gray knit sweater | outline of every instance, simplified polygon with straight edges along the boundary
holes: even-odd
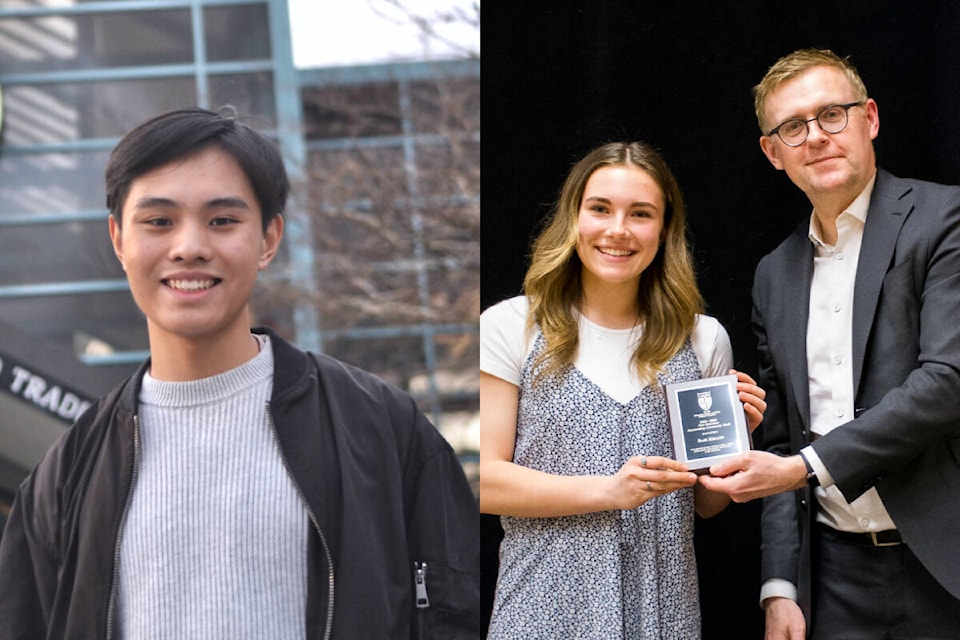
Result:
[[[261,353],[241,366],[210,378],[185,382],[163,382],[144,375],[139,410],[142,439],[142,455],[139,474],[122,535],[118,594],[121,634],[125,640],[160,639],[301,639],[305,637],[306,564],[308,527],[306,513],[281,458],[266,412],[272,386],[273,356],[269,339],[260,335]]]

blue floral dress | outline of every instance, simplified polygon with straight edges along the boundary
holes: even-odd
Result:
[[[696,640],[701,637],[697,574],[693,543],[694,499],[692,487],[657,497],[631,511],[610,511],[555,518],[501,517],[504,533],[500,549],[500,571],[488,640]],[[625,405],[611,398],[573,366],[567,374],[541,380],[532,386],[532,363],[545,346],[540,334],[522,369],[514,463],[558,475],[613,475],[633,455],[673,456],[662,384],[701,378],[699,362],[689,341],[672,359],[658,377],[659,385],[649,385]]]

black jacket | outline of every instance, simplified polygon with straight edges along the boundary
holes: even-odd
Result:
[[[479,638],[479,509],[453,450],[416,407],[412,398],[369,374],[322,355],[310,356],[271,333],[275,362],[273,390],[268,412],[287,466],[308,508],[311,524],[308,557],[307,637],[358,640],[422,638],[444,640]],[[0,640],[54,638],[58,640],[112,638],[116,633],[113,597],[123,519],[139,465],[139,426],[135,409],[145,364],[134,376],[94,404],[50,449],[18,491],[0,546]],[[417,568],[422,566],[427,602],[415,597]]]

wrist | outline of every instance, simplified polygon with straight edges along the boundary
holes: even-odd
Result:
[[[797,455],[799,455],[803,463],[805,470],[805,484],[811,487],[816,487],[820,485],[820,481],[814,468],[802,451]]]
[[[793,481],[792,489],[796,490],[802,488],[809,486],[808,473],[808,464],[806,460],[800,453],[790,456],[791,468],[790,477]]]
[[[619,478],[615,475],[613,476],[594,476],[594,496],[593,503],[596,511],[608,511],[620,509],[619,486]]]
[[[794,602],[794,600],[785,596],[781,596],[773,596],[763,599],[761,603],[761,608],[766,611],[771,605],[777,606],[775,605],[779,602]]]

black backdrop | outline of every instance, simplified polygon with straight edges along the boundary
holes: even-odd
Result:
[[[719,319],[731,334],[737,367],[755,374],[754,342],[749,326],[751,280],[755,263],[810,213],[808,203],[781,172],[774,171],[760,152],[750,89],[778,57],[801,47],[825,47],[852,58],[879,107],[881,126],[876,145],[879,163],[896,175],[960,184],[960,2],[943,0],[915,4],[900,1],[783,3],[766,1],[716,2],[569,1],[539,2],[489,0],[482,8],[482,307],[520,292],[530,241],[572,163],[592,147],[607,141],[638,139],[657,145],[676,174],[685,195],[699,281],[711,314]],[[697,523],[696,536],[705,640],[737,640],[762,637],[762,614],[757,604],[759,585],[759,504],[733,505],[717,517]],[[482,517],[483,612],[488,617],[496,575],[497,547],[501,533],[496,517]]]

